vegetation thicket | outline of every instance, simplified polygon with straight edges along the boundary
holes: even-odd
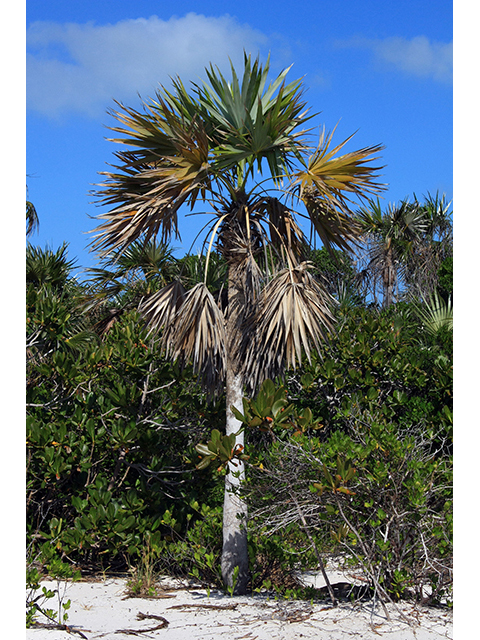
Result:
[[[323,133],[315,149],[309,147],[301,82],[285,83],[285,71],[267,86],[268,67],[246,57],[243,76],[228,83],[216,69],[207,70],[208,82],[188,93],[178,78],[172,92],[162,89],[142,113],[123,106],[115,115],[121,125],[115,129],[128,149],[116,153],[119,165],[98,192],[110,209],[102,218],[94,246],[101,258],[84,283],[74,280],[66,244],[55,251],[27,245],[27,584],[37,588],[41,574],[69,576],[75,571],[131,571],[131,592],[153,594],[158,572],[194,578],[208,586],[224,586],[231,594],[266,588],[291,597],[316,595],[297,582],[299,569],[324,568],[324,558],[332,555],[363,567],[367,587],[353,596],[374,592],[381,602],[407,597],[437,603],[449,592],[452,576],[452,362],[453,280],[451,212],[444,197],[413,198],[382,211],[378,201],[367,198],[381,189],[370,161],[380,146],[338,155],[347,141],[332,149],[332,138]],[[210,235],[201,254],[175,258],[167,242],[177,231],[177,209],[200,202],[211,205]],[[312,249],[296,220],[304,215],[324,246]],[[28,235],[39,225],[36,210],[27,202]],[[267,165],[270,182],[255,183],[255,173]],[[355,212],[347,196],[364,197],[362,208]],[[27,602],[27,621],[32,622],[38,604]],[[335,603],[339,596],[327,580],[328,594]]]

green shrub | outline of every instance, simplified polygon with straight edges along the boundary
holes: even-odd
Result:
[[[200,497],[207,504],[209,493],[215,483],[210,472],[194,478],[194,447],[209,425],[215,424],[221,414],[220,405],[208,405],[188,370],[182,373],[161,359],[153,342],[148,342],[137,315],[131,312],[114,325],[101,344],[94,348],[87,345],[80,355],[60,348],[47,357],[30,363],[27,393],[27,518],[29,539],[37,546],[43,541],[54,542],[67,559],[92,568],[128,567],[133,557],[141,558],[144,535],[163,536],[161,515],[174,506],[179,526],[185,529],[191,501]]]
[[[452,459],[439,451],[432,451],[432,440],[427,431],[420,432],[416,427],[408,436],[403,427],[401,438],[397,427],[366,411],[356,421],[349,434],[340,431],[332,432],[326,440],[300,433],[288,439],[277,439],[262,455],[262,464],[249,466],[249,481],[246,489],[250,504],[252,522],[267,535],[301,523],[292,506],[299,503],[318,546],[324,553],[338,553],[352,559],[364,569],[371,586],[383,600],[412,597],[421,602],[426,596],[434,603],[444,596],[451,582],[452,560]]]
[[[419,344],[420,327],[404,308],[402,315],[395,316],[392,311],[380,314],[363,309],[357,309],[345,315],[335,336],[320,357],[313,358],[311,364],[305,364],[302,371],[290,376],[288,387],[288,398],[298,409],[309,406],[315,418],[324,426],[322,433],[327,434],[337,430],[350,431],[352,414],[380,409],[385,420],[409,429],[413,425],[431,430],[438,442],[443,442],[448,449],[452,439],[452,380],[453,376],[451,343],[441,341]]]

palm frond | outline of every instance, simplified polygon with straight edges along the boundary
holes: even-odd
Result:
[[[184,303],[186,294],[185,289],[180,281],[175,281],[143,300],[139,307],[139,311],[145,319],[149,328],[149,332],[158,333],[163,327],[167,331],[170,326],[174,324],[176,315]]]
[[[425,302],[423,308],[417,305],[416,310],[419,317],[427,333],[431,335],[435,335],[443,328],[449,330],[453,330],[453,304],[450,297],[445,302],[435,290]]]
[[[190,254],[185,256],[179,260],[179,276],[186,289],[190,289],[200,282],[204,282],[214,295],[218,293],[226,283],[227,273],[227,266],[224,260],[217,253],[211,252],[209,257],[208,266],[205,256],[201,254],[197,255]]]
[[[281,270],[265,287],[256,311],[245,330],[246,341],[244,345],[247,378],[253,388],[267,378],[273,378],[289,367],[295,368],[305,354],[310,362],[312,345],[319,350],[322,341],[327,340],[327,334],[333,330],[334,318],[331,310],[335,301],[309,272],[310,263],[304,262],[294,268]]]
[[[168,316],[169,325],[165,327],[164,342],[168,356],[181,363],[192,362],[194,370],[198,374],[209,391],[213,392],[223,385],[226,367],[226,350],[225,319],[214,298],[204,283],[199,283],[186,294],[182,305],[171,322]]]
[[[209,141],[201,121],[195,118],[189,124],[164,101],[159,99],[157,111],[151,107],[151,114],[141,114],[125,107],[126,114],[113,112],[117,119],[127,125],[130,129],[118,128],[113,129],[130,137],[112,140],[138,148],[133,151],[123,151],[116,154],[122,165],[115,167],[119,172],[102,172],[108,179],[100,185],[96,195],[100,197],[100,203],[113,208],[97,217],[104,222],[94,230],[95,238],[91,248],[105,254],[113,249],[124,248],[142,236],[146,242],[161,233],[161,242],[166,243],[174,233],[178,238],[177,217],[178,209],[186,202],[192,208],[198,197],[205,198],[205,190],[210,188],[209,175]]]
[[[50,285],[56,289],[60,289],[65,286],[75,265],[76,259],[68,261],[68,244],[64,242],[55,252],[48,248],[43,249],[32,245],[28,242],[26,250],[26,280],[27,284],[32,284],[39,288],[46,285]]]
[[[26,220],[27,226],[26,233],[27,237],[31,235],[36,231],[38,231],[39,227],[39,220],[37,212],[35,207],[32,202],[26,200]]]
[[[348,200],[347,194],[354,194],[364,197],[369,193],[376,193],[385,186],[374,181],[378,176],[376,172],[384,167],[372,167],[369,163],[377,158],[377,154],[383,149],[383,145],[374,145],[338,156],[339,151],[352,139],[352,135],[332,149],[330,149],[335,129],[328,135],[323,127],[316,150],[309,158],[304,170],[297,173],[296,178],[302,190],[313,188],[318,195],[335,204]]]
[[[282,203],[276,198],[266,198],[265,207],[268,218],[268,222],[270,235],[270,241],[274,248],[279,252],[283,250],[293,254],[298,257],[302,257],[306,250],[306,242],[303,233],[294,218],[292,210]]]
[[[312,224],[325,247],[330,251],[334,246],[347,251],[358,238],[361,230],[359,223],[350,213],[349,206],[352,196],[365,197],[370,193],[375,193],[385,187],[376,182],[377,173],[382,167],[373,167],[370,163],[382,149],[382,145],[375,145],[341,155],[337,154],[353,136],[331,149],[333,132],[327,136],[323,128],[317,149],[307,160],[302,162],[303,168],[295,173],[289,190],[292,195],[298,197],[305,205]]]
[[[289,165],[288,155],[295,157],[304,146],[302,139],[306,131],[297,129],[313,116],[308,116],[302,97],[303,92],[300,79],[285,85],[285,78],[289,69],[282,71],[266,89],[266,83],[269,70],[269,59],[263,68],[257,57],[252,66],[251,56],[245,56],[244,72],[241,84],[232,65],[232,81],[228,82],[218,69],[211,65],[207,70],[208,82],[197,88],[199,102],[216,124],[215,128],[217,139],[218,153],[214,163],[216,167],[223,171],[245,161],[252,173],[255,162],[261,173],[263,160],[267,161],[272,177],[278,179]]]

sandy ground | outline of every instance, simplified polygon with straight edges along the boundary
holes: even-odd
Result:
[[[343,603],[334,608],[329,601],[315,602],[277,600],[272,595],[258,594],[251,596],[232,597],[216,591],[208,592],[202,588],[183,589],[171,582],[165,582],[162,597],[151,599],[126,597],[126,579],[113,578],[98,582],[46,582],[41,584],[58,591],[55,598],[48,601],[46,606],[58,610],[58,599],[71,600],[71,606],[68,612],[68,623],[70,631],[45,627],[31,628],[26,631],[26,640],[70,640],[77,638],[115,640],[131,640],[135,638],[175,640],[213,639],[238,640],[291,640],[304,639],[339,640],[348,638],[398,640],[433,640],[441,638],[453,638],[452,610],[421,607],[406,604],[388,606],[389,620],[381,606],[370,601],[355,604]],[[37,622],[48,622],[40,616]]]

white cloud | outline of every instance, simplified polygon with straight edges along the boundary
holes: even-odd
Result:
[[[113,99],[122,100],[132,99],[139,93],[144,97],[152,95],[159,83],[169,84],[169,76],[179,75],[184,80],[197,80],[210,61],[223,68],[229,56],[235,64],[242,60],[244,49],[255,56],[267,40],[263,34],[229,16],[211,17],[190,13],[183,17],[173,17],[166,21],[154,16],[105,25],[44,22],[32,23],[27,32],[27,107],[44,115],[55,117],[74,110],[95,117],[104,113],[107,106],[112,106]]]
[[[451,81],[453,72],[453,43],[444,43],[430,42],[425,36],[419,36],[409,40],[397,37],[393,37],[377,43],[374,47],[377,56],[385,61],[393,64],[403,71],[417,76],[430,77],[439,81]]]
[[[409,40],[401,37],[390,37],[382,40],[357,38],[348,42],[338,43],[342,46],[365,48],[372,50],[377,60],[392,66],[410,75],[428,78],[444,83],[451,83],[453,78],[453,42],[446,43],[430,41],[426,36],[418,36]]]

